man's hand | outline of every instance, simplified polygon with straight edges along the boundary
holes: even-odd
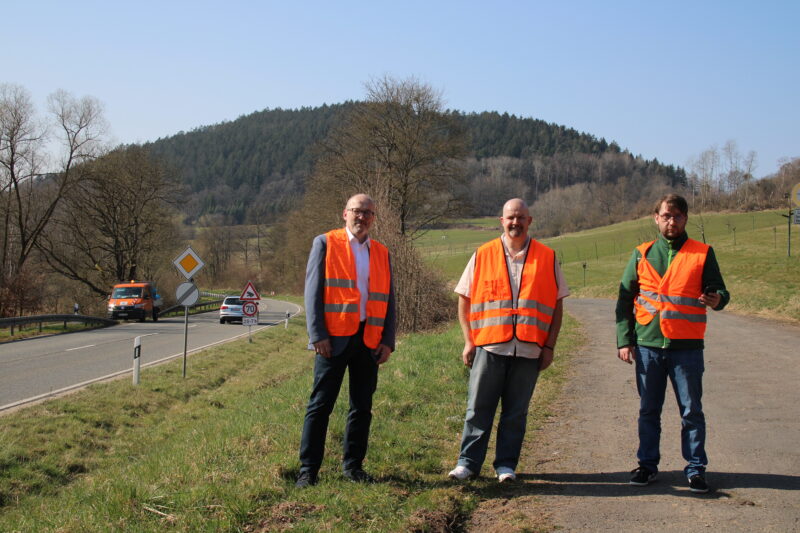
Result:
[[[327,338],[313,343],[314,348],[316,353],[320,354],[323,358],[330,358],[332,354],[332,349],[330,339]]]
[[[716,309],[719,305],[721,301],[721,295],[715,292],[707,292],[700,295],[699,302],[702,304],[712,308],[712,309]]]
[[[471,342],[465,342],[464,348],[462,352],[462,359],[465,365],[471,368],[475,357],[476,350],[476,346]]]
[[[392,352],[391,348],[383,344],[379,344],[379,346],[375,349],[373,353],[378,357],[376,361],[377,365],[381,365],[386,362],[389,358]]]
[[[554,349],[546,346],[543,346],[539,358],[539,371],[542,371],[548,368],[552,364],[554,357]]]
[[[630,364],[633,364],[635,360],[635,354],[633,346],[625,346],[618,349],[618,356],[621,360]]]

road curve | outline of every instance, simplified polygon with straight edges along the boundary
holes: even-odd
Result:
[[[184,337],[184,317],[161,318],[158,322],[125,322],[113,327],[53,336],[41,337],[0,344],[0,412],[44,398],[79,388],[98,381],[131,372],[135,336],[141,336],[142,350],[141,361],[142,367],[160,363],[183,355]],[[219,324],[218,312],[212,312],[189,316],[188,353],[195,352],[207,347],[236,339],[248,334],[248,328],[237,324]],[[289,313],[292,317],[302,310],[297,304],[276,300],[262,299],[262,307],[268,309],[260,313],[258,326],[252,326],[252,333],[282,322]]]

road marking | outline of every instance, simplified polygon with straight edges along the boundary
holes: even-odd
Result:
[[[64,351],[71,351],[78,350],[82,349],[97,346],[94,344],[90,345],[89,345],[78,347],[67,349]]]
[[[5,405],[0,405],[0,412],[30,403],[59,395],[70,391],[79,389],[89,385],[95,383],[115,378],[126,374],[130,374],[133,371],[129,368],[123,370],[82,382],[25,399],[16,401]],[[249,332],[245,332],[238,335],[189,350],[188,349],[187,354],[192,354],[213,346],[233,341],[250,334]],[[143,368],[160,364],[183,355],[183,351],[140,366]],[[284,321],[280,321],[258,327],[254,332],[278,325]],[[302,312],[303,308],[297,304],[293,304],[296,310],[292,317]]]

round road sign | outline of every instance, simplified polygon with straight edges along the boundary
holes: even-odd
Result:
[[[251,317],[256,315],[258,308],[256,304],[252,302],[245,302],[242,306],[242,311],[245,316]]]
[[[176,300],[178,305],[191,306],[197,302],[199,298],[199,289],[191,282],[184,282],[179,284],[176,290]]]

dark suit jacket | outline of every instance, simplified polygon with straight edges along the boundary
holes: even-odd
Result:
[[[330,337],[332,348],[332,354],[337,355],[343,351],[347,344],[350,337],[330,336],[325,325],[324,312],[324,299],[325,263],[327,244],[326,234],[316,236],[313,242],[308,261],[305,282],[305,290],[304,294],[309,342],[309,349],[313,349],[313,343]],[[394,351],[396,331],[396,315],[393,276],[391,279],[387,313],[386,315],[380,343],[385,345]]]

